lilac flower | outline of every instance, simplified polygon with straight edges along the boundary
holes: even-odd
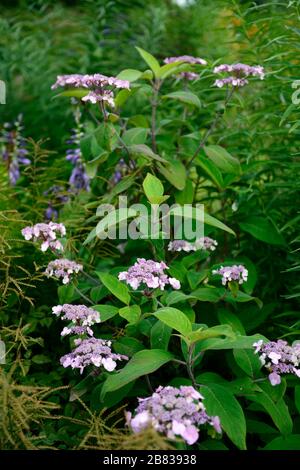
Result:
[[[135,162],[133,160],[129,160],[129,161],[128,165],[123,158],[121,158],[115,168],[114,174],[113,175],[110,181],[111,184],[114,185],[121,181],[124,176],[128,174],[133,170],[136,168]]]
[[[218,244],[219,243],[215,240],[209,237],[202,237],[198,239],[197,239],[195,243],[196,248],[208,251],[215,251],[216,247]]]
[[[33,240],[34,242],[41,241],[41,251],[46,251],[49,247],[52,251],[57,250],[62,251],[63,247],[61,243],[57,238],[57,234],[63,237],[66,233],[66,227],[61,223],[48,222],[50,223],[38,223],[31,227],[29,226],[25,227],[21,232],[25,239],[26,240]]]
[[[220,88],[225,85],[229,85],[233,87],[240,87],[244,86],[249,83],[246,77],[259,77],[262,81],[265,76],[264,68],[261,66],[251,66],[244,64],[239,63],[230,65],[228,64],[222,64],[214,68],[214,74],[227,73],[231,74],[230,76],[216,80],[214,85]]]
[[[72,334],[73,335],[83,335],[88,334],[89,336],[93,336],[94,334],[93,330],[89,327],[87,326],[82,326],[74,325],[76,326],[64,327],[61,333],[61,336],[65,337],[64,336]]]
[[[65,203],[70,199],[67,195],[63,194],[64,189],[62,186],[54,185],[47,190],[43,193],[46,196],[51,196],[51,200],[50,198],[48,205],[49,204],[45,212],[45,218],[48,220],[57,220],[58,218],[58,211],[57,206],[61,205]]]
[[[207,61],[201,58],[187,55],[182,56],[165,58],[164,61],[165,64],[178,62],[181,63],[186,63],[196,65],[194,64],[207,65]],[[179,72],[179,77],[190,81],[195,80],[199,78],[199,74],[192,72]]]
[[[194,251],[196,250],[195,245],[185,240],[173,240],[175,241],[170,241],[168,245],[168,251],[174,251],[179,252],[183,251],[187,252]]]
[[[87,191],[90,191],[90,179],[85,170],[85,169],[84,165],[80,162],[76,164],[76,165],[72,171],[69,181],[70,185],[76,190],[81,190],[83,189]]]
[[[182,240],[176,240],[169,242],[168,249],[170,251],[176,251],[178,252],[183,251],[187,252],[201,250],[213,251],[215,250],[217,245],[218,245],[217,241],[208,237],[202,237],[198,239],[193,243]]]
[[[67,141],[67,144],[72,146],[67,149],[66,156],[66,160],[70,161],[74,166],[70,176],[69,182],[71,187],[71,191],[76,193],[81,190],[90,191],[90,179],[86,173],[85,166],[82,160],[82,155],[80,147],[80,142],[84,134],[83,129],[83,125],[80,121],[81,117],[81,113],[79,107],[76,107],[73,113],[76,126],[71,131],[72,133],[70,137]]]
[[[139,398],[139,403],[133,418],[130,412],[126,413],[127,423],[135,434],[151,426],[160,433],[165,434],[170,440],[180,436],[190,445],[194,444],[199,438],[199,429],[201,425],[208,425],[213,427],[217,433],[221,433],[220,419],[217,416],[211,417],[207,415],[203,401],[203,396],[191,386],[181,386],[177,388],[171,386],[163,387],[159,386],[156,390],[150,397],[143,399]]]
[[[128,356],[113,353],[111,350],[111,341],[89,337],[91,338],[83,339],[79,338],[74,340],[76,348],[70,353],[65,355],[60,359],[60,363],[65,367],[70,367],[73,369],[79,369],[81,374],[86,366],[92,365],[98,367],[103,366],[108,372],[113,371],[116,367],[116,360],[128,360]]]
[[[47,267],[45,273],[49,277],[53,277],[57,279],[62,279],[63,284],[67,284],[71,281],[72,274],[76,273],[76,274],[83,270],[83,266],[73,261],[66,259],[57,259],[50,262]]]
[[[158,262],[151,260],[146,260],[143,258],[138,258],[136,263],[126,271],[120,272],[118,276],[119,280],[125,280],[134,290],[138,289],[141,284],[144,284],[150,288],[159,288],[162,290],[164,290],[165,285],[169,284],[175,289],[180,289],[180,282],[175,278],[171,278],[167,276],[164,272],[165,269],[169,269],[167,265],[163,262]]]
[[[248,270],[242,265],[232,265],[234,266],[229,266],[225,267],[221,266],[219,269],[211,271],[213,275],[217,274],[222,275],[222,284],[225,285],[229,282],[234,281],[238,281],[239,284],[242,284],[247,281],[248,275]]]
[[[71,322],[75,325],[83,326],[91,326],[96,323],[100,323],[101,321],[99,312],[91,308],[84,306],[86,305],[80,305],[65,304],[61,305],[55,306],[52,309],[52,313],[58,316],[61,315],[61,320],[67,320]]]
[[[207,61],[201,58],[187,55],[183,55],[183,56],[172,57],[166,58],[164,59],[164,63],[168,64],[169,63],[180,62],[194,64],[207,65]]]
[[[102,91],[99,90],[95,91],[91,91],[81,99],[83,100],[81,101],[88,102],[95,104],[99,102],[107,102],[112,108],[115,107],[114,96],[112,91],[108,90]]]
[[[22,136],[22,132],[24,128],[22,124],[22,115],[20,114],[13,124],[7,122],[4,126],[3,137],[3,145],[2,156],[3,160],[6,164],[8,169],[9,178],[11,185],[15,185],[20,177],[20,165],[28,165],[32,162],[27,158],[28,152],[24,138]]]
[[[116,88],[123,88],[130,89],[130,82],[126,80],[121,80],[114,77],[110,77],[100,74],[87,75],[75,74],[71,74],[69,75],[65,75],[57,76],[57,80],[51,88],[55,89],[59,87],[84,88],[90,89],[103,88],[107,86],[112,86]]]
[[[73,74],[67,75],[58,76],[54,85],[52,85],[52,90],[58,87],[71,88],[83,88],[90,91],[80,99],[84,102],[89,102],[95,104],[102,101],[108,103],[112,108],[115,105],[113,92],[110,88],[122,88],[129,89],[130,85],[130,82],[126,80],[121,80],[114,77],[110,77],[100,74],[86,75]]]
[[[259,358],[262,365],[268,369],[270,373],[269,376],[270,383],[274,386],[281,383],[281,374],[293,374],[300,378],[300,343],[297,343],[293,346],[289,346],[287,342],[283,340],[273,341],[266,343],[262,340],[260,340],[253,344],[255,352],[259,354]]]

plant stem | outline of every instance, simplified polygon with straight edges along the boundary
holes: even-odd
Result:
[[[92,305],[94,305],[94,303],[87,297],[73,284],[73,286],[76,292],[87,302]]]
[[[152,148],[153,152],[157,153],[156,132],[156,117],[158,102],[158,95],[161,84],[161,82],[157,80],[155,80],[153,84],[153,96],[151,102],[152,107],[151,124],[151,132]]]
[[[231,97],[234,91],[234,88],[233,88],[227,92],[227,96],[224,103],[224,109],[219,110],[216,114],[214,119],[210,127],[206,132],[203,138],[200,142],[193,155],[191,159],[187,164],[187,168],[189,168],[194,160],[197,156],[200,150],[204,147],[206,143],[208,138],[214,130],[219,120],[224,112]]]
[[[187,364],[186,362],[187,370],[188,374],[191,380],[194,387],[195,389],[197,386],[197,384],[194,376],[193,369],[193,355],[195,344],[192,344],[189,348],[188,355]]]

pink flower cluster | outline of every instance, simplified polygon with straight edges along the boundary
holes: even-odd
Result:
[[[211,271],[213,275],[217,274],[222,275],[222,284],[225,285],[229,282],[233,281],[237,281],[240,284],[244,284],[242,283],[247,282],[248,274],[248,270],[242,265],[232,265],[234,266],[230,266],[224,267],[222,265],[219,269]]]
[[[81,374],[85,368],[90,365],[98,367],[102,366],[108,371],[114,370],[116,366],[116,360],[128,359],[127,356],[116,354],[111,351],[111,342],[106,340],[95,338],[93,337],[94,333],[90,326],[101,322],[100,315],[97,311],[84,305],[77,305],[65,304],[52,307],[52,313],[58,316],[61,315],[61,320],[67,320],[71,323],[61,331],[61,336],[65,336],[71,334],[80,336],[74,340],[76,346],[72,352],[65,355],[59,361],[65,368],[70,366],[73,369],[79,368]],[[82,335],[86,335],[89,337],[83,338]]]
[[[76,274],[83,270],[83,266],[73,261],[66,259],[57,259],[50,262],[47,267],[45,273],[49,277],[53,277],[57,279],[62,279],[63,284],[67,284],[71,281],[72,274]]]
[[[265,76],[264,68],[261,66],[251,66],[246,64],[238,63],[233,65],[226,64],[222,64],[214,68],[214,73],[217,74],[223,73],[227,73],[231,74],[230,76],[216,80],[214,85],[220,88],[226,85],[230,85],[233,87],[240,87],[244,86],[249,83],[246,77],[257,77],[263,80]]]
[[[259,357],[261,364],[270,371],[269,377],[270,383],[274,386],[281,383],[281,374],[293,374],[300,378],[300,343],[296,343],[294,346],[290,346],[285,340],[272,341],[265,344],[263,340],[260,340],[252,345],[255,347],[255,353],[259,353]]]
[[[167,284],[171,285],[175,289],[180,289],[180,281],[175,278],[168,277],[164,272],[165,269],[169,269],[167,265],[163,262],[158,262],[151,260],[147,260],[143,258],[138,258],[136,263],[126,271],[120,272],[118,278],[123,281],[123,280],[135,290],[138,289],[141,284],[143,284],[152,289],[159,288],[163,291]]]
[[[212,417],[207,415],[203,401],[204,397],[191,386],[181,386],[177,388],[170,386],[164,387],[160,386],[156,390],[150,397],[143,399],[139,398],[139,404],[133,417],[131,413],[127,412],[126,416],[128,424],[135,434],[149,427],[153,427],[158,432],[165,435],[170,439],[174,439],[179,436],[190,445],[194,444],[199,438],[199,426],[206,425],[212,426],[217,433],[221,433],[220,418],[217,416]]]
[[[57,235],[63,236],[66,234],[66,230],[65,226],[61,223],[56,223],[52,222],[46,223],[38,223],[31,227],[29,226],[25,227],[21,232],[25,239],[26,240],[33,240],[34,242],[41,241],[41,251],[46,251],[49,247],[52,251],[57,250],[62,251],[63,247],[61,243],[57,238]]]
[[[110,77],[100,74],[85,75],[77,74],[71,74],[69,75],[62,75],[58,76],[56,81],[51,88],[54,89],[60,87],[89,89],[89,93],[82,97],[82,101],[86,102],[90,102],[94,104],[98,102],[105,102],[112,107],[115,105],[113,91],[106,87],[130,89],[130,82],[126,80],[121,80],[114,77]]]
[[[116,367],[116,360],[128,360],[128,356],[112,353],[111,348],[111,341],[89,337],[91,338],[83,339],[79,338],[74,340],[75,348],[71,353],[67,354],[60,359],[61,364],[66,368],[70,366],[73,369],[79,369],[81,374],[86,366],[92,365],[98,367],[103,366],[108,372],[113,371]]]

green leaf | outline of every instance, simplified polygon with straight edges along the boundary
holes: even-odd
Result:
[[[158,164],[158,168],[160,172],[173,186],[179,190],[183,190],[185,186],[186,182],[186,169],[184,165],[180,161],[174,160],[174,161],[167,164],[165,166]]]
[[[64,91],[60,93],[55,95],[53,98],[62,97],[72,97],[80,99],[87,95],[89,92],[90,91],[85,88],[76,88],[72,89],[69,89]]]
[[[258,216],[251,216],[239,223],[241,229],[249,233],[254,237],[259,240],[273,245],[284,245],[285,241],[282,235],[274,223],[271,218],[264,217]]]
[[[124,336],[119,339],[119,340],[114,342],[113,345],[114,350],[116,353],[125,355],[129,357],[133,356],[138,352],[144,349],[143,345],[140,341],[133,337],[128,336]]]
[[[233,339],[235,339],[236,336],[232,329],[229,325],[218,325],[213,327],[207,328],[201,328],[190,333],[189,333],[187,337],[189,341],[193,342],[200,341],[210,338],[223,337],[221,336],[229,337]]]
[[[204,214],[204,223],[211,226],[218,228],[231,234],[235,236],[236,235],[234,231],[228,227],[228,226],[221,222],[217,219],[205,213]]]
[[[176,91],[163,96],[162,98],[165,99],[169,98],[172,99],[180,101],[186,104],[194,106],[198,108],[201,108],[201,103],[198,97],[198,96],[191,92],[183,91]]]
[[[248,349],[234,349],[233,353],[235,360],[241,369],[248,375],[253,378],[257,377],[260,371],[261,367],[261,363],[259,359],[257,354],[254,353],[254,350]]]
[[[208,385],[204,385],[200,387],[200,392],[204,397],[204,404],[209,415],[214,416],[219,416],[221,422],[221,426],[229,438],[239,449],[244,450],[246,449],[246,423],[243,411],[239,403],[233,395],[224,386],[217,384],[210,384]]]
[[[125,69],[119,73],[116,78],[120,79],[121,80],[126,80],[130,82],[133,82],[137,80],[142,76],[142,72],[138,70],[132,69]]]
[[[124,222],[130,218],[136,217],[138,213],[134,210],[130,208],[122,208],[120,209],[112,210],[98,222],[96,228],[91,231],[87,238],[84,242],[84,246],[93,240],[93,239],[97,237],[101,239],[108,235],[109,235],[110,230],[115,230],[116,226]]]
[[[153,326],[150,333],[150,340],[151,348],[154,349],[158,348],[159,349],[168,350],[168,346],[172,331],[172,328],[161,321],[159,319]]]
[[[121,136],[123,140],[126,145],[143,144],[146,142],[147,138],[148,131],[146,128],[140,127],[135,127],[137,128],[130,129],[124,132],[125,133]]]
[[[195,159],[195,164],[201,167],[207,175],[208,175],[218,188],[223,188],[224,186],[224,182],[223,177],[220,171],[213,162],[206,158],[201,155],[197,155],[199,156]]]
[[[241,174],[241,168],[239,160],[231,156],[223,147],[216,145],[212,145],[204,147],[204,151],[207,156],[220,170],[228,173],[232,173],[237,175]]]
[[[116,297],[121,301],[126,304],[128,305],[130,302],[130,295],[127,286],[113,276],[107,273],[103,272],[96,272],[101,281],[108,290]]]
[[[259,387],[259,392],[254,394],[249,395],[245,396],[250,400],[262,406],[270,416],[276,426],[283,435],[291,434],[293,426],[292,420],[287,406],[282,397],[275,402],[272,398],[272,385],[267,381],[260,384]]]
[[[36,364],[43,364],[52,362],[51,358],[45,355],[41,354],[39,355],[34,355],[31,359],[32,362]]]
[[[233,330],[240,334],[245,335],[245,330],[242,324],[237,316],[233,313],[226,309],[219,309],[217,314],[219,319],[220,323],[225,324],[227,324],[231,326]]]
[[[295,386],[295,404],[298,411],[300,414],[300,385],[296,385],[298,386]]]
[[[164,187],[160,180],[156,177],[153,175],[149,173],[147,173],[146,177],[143,182],[143,187],[145,194],[147,198],[151,204],[159,204],[165,200],[169,196],[163,196],[164,192]]]
[[[173,359],[173,355],[167,351],[156,349],[151,350],[144,350],[137,352],[125,366],[125,367],[115,374],[109,376],[102,387],[101,400],[109,392],[116,390],[144,375],[150,374],[158,369],[168,362]]]
[[[176,203],[180,204],[181,205],[188,204],[192,204],[194,199],[194,189],[193,182],[189,179],[187,179],[186,182],[185,187],[182,189],[184,190],[176,191],[175,196]]]
[[[118,307],[112,306],[113,305],[102,304],[104,305],[98,304],[100,305],[93,305],[92,308],[100,313],[100,317],[101,323],[102,323],[115,316],[119,311]]]
[[[203,288],[199,288],[191,293],[191,296],[196,299],[200,301],[211,302],[217,302],[223,297],[226,292],[225,288],[204,287]]]
[[[175,62],[169,63],[164,65],[160,67],[160,72],[159,70],[158,78],[164,79],[171,75],[176,74],[183,71],[188,71],[192,70],[192,68],[190,64],[183,63],[183,61],[177,61]]]
[[[263,450],[278,450],[282,451],[289,450],[300,450],[300,434],[291,434],[291,435],[284,437],[285,436],[278,437],[274,439],[265,446]]]
[[[204,214],[204,224],[206,224],[220,229],[228,232],[234,235],[235,235],[234,231],[224,224],[215,218],[205,213]],[[196,208],[191,208],[191,210],[187,211],[185,211],[184,216],[184,218],[190,218],[188,219],[198,220],[201,222],[203,222],[202,218],[202,214],[199,214],[199,211],[196,210]],[[170,214],[173,214],[174,216],[178,216],[182,217],[183,215],[182,207],[175,207],[170,210]]]
[[[187,336],[192,330],[192,326],[189,320],[185,314],[179,310],[175,308],[171,307],[165,307],[158,310],[153,315],[161,321],[170,327],[181,333],[182,335]]]
[[[137,305],[131,305],[133,306],[128,306],[124,307],[119,310],[119,315],[124,318],[131,324],[137,323],[140,318],[141,314],[141,310],[139,306]]]
[[[166,163],[167,161],[163,158],[153,152],[151,148],[144,144],[135,144],[127,147],[128,150],[130,154],[134,155],[141,156],[161,162],[162,162]]]
[[[160,67],[159,63],[156,58],[142,48],[136,47],[137,50],[143,59],[151,69],[156,77],[159,77]]]
[[[261,339],[266,339],[262,335],[256,334],[258,335],[246,336],[237,336],[236,339],[228,339],[214,338],[208,339],[201,341],[201,350],[211,350],[234,349],[253,349],[253,343]]]
[[[62,285],[58,287],[58,297],[60,304],[69,303],[73,300],[74,295],[75,291],[74,287],[72,284],[68,284],[66,285]]]

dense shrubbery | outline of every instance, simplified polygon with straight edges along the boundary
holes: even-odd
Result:
[[[132,9],[111,1],[71,8],[59,4],[52,8],[33,3],[26,9],[6,9],[1,28],[10,32],[6,39],[1,37],[1,77],[9,86],[2,127],[0,268],[1,308],[1,337],[6,347],[6,363],[1,368],[1,448],[116,449],[144,448],[255,449],[300,449],[299,325],[297,272],[299,268],[296,195],[298,191],[298,107],[291,100],[297,75],[298,3],[249,6],[216,2],[213,13],[209,2],[199,1],[182,11],[178,19],[179,7],[152,1],[146,11],[143,29],[129,24],[142,13],[139,3]],[[117,229],[111,210],[116,207],[120,225],[129,224],[132,232],[146,231],[147,214],[134,225],[140,208],[165,203],[173,207],[170,242],[156,226],[158,238],[145,233],[139,239],[106,238],[103,233]],[[177,217],[181,206],[204,204],[204,233],[193,239],[178,237]],[[194,230],[199,216],[195,209],[184,215]],[[17,62],[23,42],[30,52],[26,63]],[[106,30],[112,15],[118,18],[119,32]],[[66,26],[74,40],[72,50],[66,43]],[[119,196],[126,196],[128,208],[119,207]],[[61,15],[66,7],[69,13],[67,27]],[[40,37],[49,48],[47,55],[41,47]],[[199,36],[198,25],[208,27]],[[185,31],[188,20],[192,30]],[[104,30],[100,39],[98,25]]]

